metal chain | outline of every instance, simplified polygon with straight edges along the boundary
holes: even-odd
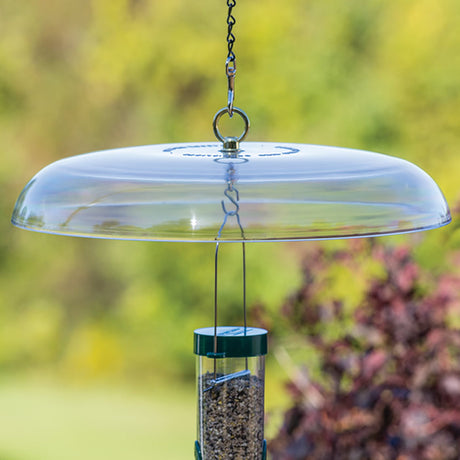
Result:
[[[236,22],[236,20],[233,14],[233,9],[236,5],[236,0],[227,0],[228,11],[227,20],[228,29],[227,30],[227,35],[228,53],[226,61],[226,73],[228,80],[228,103],[227,107],[229,116],[232,117],[233,115],[233,108],[235,88],[234,83],[236,71],[236,58],[235,54],[233,50],[234,44],[236,39],[233,33],[233,28]]]
[[[233,49],[236,38],[233,32],[234,25],[236,24],[236,20],[234,16],[233,11],[236,5],[236,0],[227,0],[228,11],[227,18],[227,41],[228,51],[225,66],[226,75],[228,80],[228,91],[227,106],[217,112],[213,120],[214,133],[219,140],[224,143],[224,147],[223,151],[227,152],[231,151],[235,152],[239,152],[239,143],[247,134],[249,127],[249,120],[246,114],[241,109],[234,107],[235,91],[235,82],[236,70],[237,70],[235,53]],[[238,138],[230,137],[223,137],[220,133],[217,125],[220,118],[226,111],[231,119],[234,113],[236,113],[242,117],[245,123],[245,129],[242,135]]]
[[[232,31],[236,21],[235,17],[233,15],[233,9],[236,5],[236,0],[227,0],[228,12],[227,20],[228,30],[227,39],[228,47],[228,51],[227,62],[235,62],[235,55],[233,51],[233,47],[236,39]]]

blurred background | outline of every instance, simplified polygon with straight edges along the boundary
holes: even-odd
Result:
[[[211,121],[215,112],[226,104],[226,5],[225,1],[145,0],[16,1],[0,0],[0,186],[0,460],[184,459],[192,457],[195,428],[193,329],[212,324],[214,246],[205,244],[147,243],[78,239],[30,233],[12,227],[9,220],[16,198],[27,181],[44,166],[63,157],[96,150],[142,144],[213,140]],[[237,57],[236,104],[249,114],[252,124],[249,140],[328,144],[376,151],[412,160],[436,179],[454,212],[454,222],[446,228],[408,237],[391,237],[368,241],[289,244],[256,244],[248,246],[248,298],[252,325],[269,327],[272,336],[267,368],[267,432],[273,459],[378,458],[451,459],[459,458],[460,409],[459,304],[460,235],[456,218],[460,167],[460,3],[456,0],[409,0],[402,2],[293,0],[238,1],[235,50]],[[240,248],[229,245],[222,248],[221,320],[227,323],[240,322],[241,287]]]

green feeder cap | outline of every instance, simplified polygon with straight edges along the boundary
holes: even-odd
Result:
[[[227,326],[217,328],[217,353],[214,352],[214,335],[215,331],[214,327],[201,328],[194,331],[194,353],[201,356],[206,356],[210,358],[252,357],[257,356],[266,355],[268,350],[267,337],[267,332],[265,329],[249,327],[235,327]]]

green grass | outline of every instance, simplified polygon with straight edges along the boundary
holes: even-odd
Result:
[[[55,384],[15,382],[8,381],[0,383],[0,460],[122,460],[159,460],[163,459],[174,460],[193,458],[193,444],[195,437],[195,401],[193,389],[154,387],[151,394],[139,393],[129,390],[108,388],[68,387]]]

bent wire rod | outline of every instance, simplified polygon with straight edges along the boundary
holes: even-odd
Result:
[[[243,226],[242,226],[239,214],[239,191],[234,187],[235,177],[234,178],[235,170],[232,163],[230,163],[227,172],[227,188],[224,192],[225,196],[235,207],[235,209],[229,212],[226,208],[224,200],[221,201],[222,208],[224,212],[224,220],[218,232],[217,239],[220,239],[223,230],[229,217],[236,217],[243,241],[245,237]],[[217,322],[218,314],[218,267],[219,245],[219,240],[216,243],[215,255],[214,278],[214,351],[214,379],[216,382],[217,376]],[[243,287],[243,305],[244,327],[244,333],[246,336],[247,322],[246,282],[246,253],[245,242],[242,241]],[[248,362],[246,357],[246,371],[248,368]],[[235,196],[230,195],[234,193]]]

